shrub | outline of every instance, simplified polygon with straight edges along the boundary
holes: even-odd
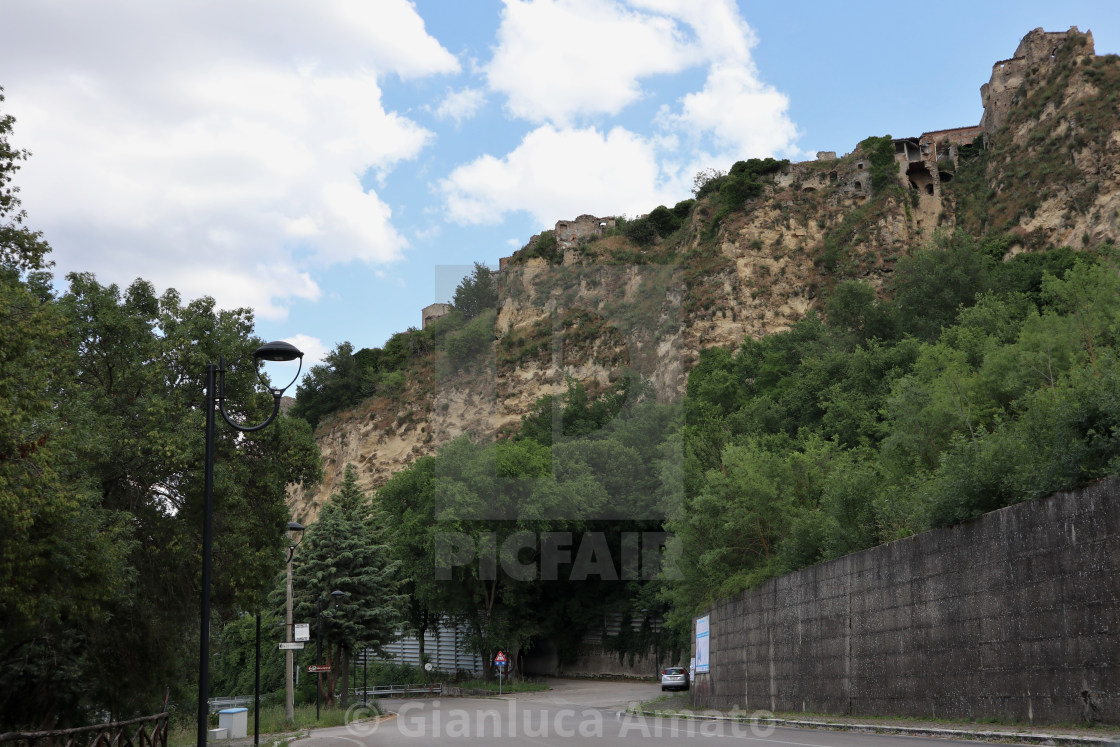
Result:
[[[717,191],[726,175],[724,171],[712,168],[707,168],[697,173],[694,177],[693,187],[692,191],[697,200]]]
[[[672,209],[672,213],[683,221],[685,219],[689,217],[696,203],[696,199],[689,199],[678,202]]]
[[[624,229],[624,234],[629,240],[638,245],[643,247],[651,245],[655,242],[658,236],[658,231],[656,225],[647,217],[634,220],[627,223]]]
[[[654,225],[659,236],[665,237],[671,234],[679,228],[681,224],[681,218],[671,211],[666,207],[662,205],[654,209],[646,218]]]

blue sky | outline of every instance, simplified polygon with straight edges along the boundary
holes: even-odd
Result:
[[[1032,28],[1093,30],[1098,54],[1120,52],[1120,2],[945,2],[929,7],[881,2],[753,2],[746,0],[245,0],[103,0],[7,0],[0,9],[0,82],[17,123],[15,143],[34,152],[18,178],[30,223],[52,243],[57,274],[84,270],[123,286],[138,276],[191,297],[213,295],[223,307],[252,306],[262,338],[293,340],[313,362],[343,340],[360,347],[381,346],[392,333],[419,325],[422,306],[446,299],[474,260],[494,265],[541,230],[579,214],[634,215],[687,198],[695,171],[753,157],[811,158],[817,150],[849,151],[868,135],[912,136],[924,131],[979,123],[980,90],[996,60],[1011,56],[1020,38]]]

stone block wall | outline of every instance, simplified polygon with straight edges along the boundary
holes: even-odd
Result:
[[[1008,507],[955,527],[935,530],[782,576],[710,608],[710,673],[697,675],[692,692],[694,706],[844,714],[1004,719],[1044,723],[1072,723],[1091,717],[1107,723],[1120,723],[1120,478],[1111,478],[1078,491]]]

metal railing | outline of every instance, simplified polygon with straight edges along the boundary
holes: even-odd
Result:
[[[225,697],[214,697],[209,700],[209,709],[211,714],[227,708],[240,707],[252,707],[254,700],[253,696],[227,696]]]
[[[417,684],[385,685],[372,686],[365,689],[359,688],[352,689],[354,699],[385,697],[411,695],[441,695],[443,691],[443,683],[415,683]]]

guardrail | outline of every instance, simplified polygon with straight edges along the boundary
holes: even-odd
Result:
[[[251,707],[254,702],[253,696],[227,696],[225,697],[214,697],[209,700],[209,709],[211,713],[217,712],[226,708],[241,707]]]
[[[364,697],[369,698],[414,695],[441,695],[443,691],[443,683],[417,683],[415,684],[393,685],[382,685],[365,688],[356,688],[352,690],[355,699]]]

